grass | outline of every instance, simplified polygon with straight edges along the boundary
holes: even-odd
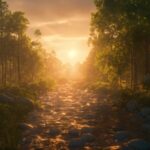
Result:
[[[20,129],[18,127],[20,122],[22,121],[29,111],[29,108],[25,107],[20,104],[17,104],[13,106],[8,104],[0,104],[0,137],[0,149],[3,150],[16,150],[18,145],[18,142],[20,138]]]

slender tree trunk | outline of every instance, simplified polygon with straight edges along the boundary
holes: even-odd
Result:
[[[18,43],[17,56],[17,66],[18,78],[18,82],[19,86],[21,82],[21,74],[20,61],[20,53],[21,45],[20,41],[22,40],[19,41],[18,39]],[[20,40],[21,38],[21,37],[20,35]]]
[[[133,84],[134,78],[133,73],[134,75],[134,67],[133,54],[133,48],[131,48],[130,58],[131,60],[130,66],[131,72],[130,70],[131,74],[131,82],[130,80],[131,84],[131,89],[133,89]]]
[[[2,84],[4,87],[4,60],[2,55]]]
[[[145,76],[149,74],[150,74],[150,59],[149,61],[150,57],[150,46],[147,47],[149,48],[145,48],[145,68],[144,66],[145,70]]]

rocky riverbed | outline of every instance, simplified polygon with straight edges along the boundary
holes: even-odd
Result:
[[[150,144],[148,141],[148,137],[143,139],[144,131],[140,128],[143,124],[142,119],[138,120],[138,116],[135,117],[133,114],[124,110],[121,111],[117,109],[109,99],[105,96],[99,98],[94,94],[86,90],[77,89],[68,84],[60,86],[56,91],[51,92],[45,97],[41,97],[41,109],[36,110],[30,114],[26,122],[21,124],[20,126],[23,131],[22,139],[20,143],[20,149],[23,150],[150,150]]]

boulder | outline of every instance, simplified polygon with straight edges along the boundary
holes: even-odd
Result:
[[[95,128],[89,127],[85,127],[81,129],[81,132],[84,133],[93,133],[94,129]]]
[[[132,150],[150,150],[150,143],[142,139],[134,139],[130,141],[129,140],[127,147]]]
[[[150,133],[150,123],[146,123],[148,124],[143,124],[142,126],[143,130],[147,133]]]
[[[95,136],[90,133],[86,133],[88,134],[83,134],[80,139],[82,139],[80,140],[86,143],[90,143],[95,141]]]
[[[18,104],[21,104],[25,106],[33,107],[34,105],[32,101],[33,100],[31,100],[27,98],[21,97],[22,98],[18,98],[17,101]]]
[[[68,136],[71,138],[79,137],[80,133],[81,132],[77,129],[70,129],[68,132]]]
[[[0,94],[0,104],[11,104],[15,103],[15,100],[12,98],[6,95],[2,94]]]
[[[85,146],[85,142],[79,139],[74,139],[70,141],[69,144],[69,149],[79,149],[84,147]]]
[[[53,137],[58,136],[60,134],[60,130],[56,128],[52,128],[52,130],[51,128],[48,134]]]
[[[30,124],[25,123],[21,123],[19,126],[20,129],[23,130],[29,130],[34,128],[34,126]]]
[[[144,107],[146,108],[142,108],[140,112],[143,117],[145,117],[150,116],[150,107]]]
[[[103,149],[105,150],[122,150],[120,146],[116,145],[118,146],[110,146]]]
[[[115,136],[115,140],[118,142],[122,142],[128,139],[129,137],[129,133],[126,131],[118,131]]]
[[[95,119],[95,115],[93,114],[86,114],[82,117],[85,119]]]
[[[126,107],[129,112],[133,112],[137,110],[138,108],[138,103],[134,100],[130,101],[126,104]]]

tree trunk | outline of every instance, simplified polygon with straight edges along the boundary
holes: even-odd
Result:
[[[149,54],[150,56],[150,51],[149,53],[150,49],[150,46],[147,47],[149,48],[145,48],[145,76],[149,74],[150,74],[150,61],[149,63],[150,59],[149,61],[150,58]]]

